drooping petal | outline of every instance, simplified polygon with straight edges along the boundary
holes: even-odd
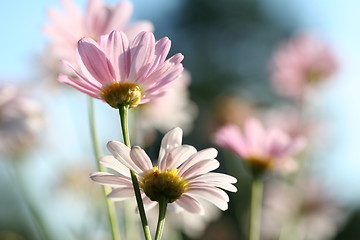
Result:
[[[237,188],[233,185],[230,183],[219,181],[210,181],[212,180],[206,181],[194,180],[190,180],[189,183],[192,187],[216,187],[221,188],[228,191],[235,192],[237,191]]]
[[[89,38],[82,38],[78,43],[78,51],[82,62],[86,68],[89,73],[98,81],[103,84],[107,84],[112,83],[115,78],[115,75],[113,67],[108,59],[106,55],[100,48],[98,44],[93,40]]]
[[[192,196],[187,194],[183,194],[176,202],[179,206],[183,208],[189,212],[197,214],[203,214],[204,212],[204,210],[200,203],[193,197]]]
[[[130,156],[133,161],[137,166],[137,167],[143,171],[147,171],[151,169],[153,169],[153,167],[152,163],[150,159],[143,149],[142,150],[139,146],[135,146],[133,147],[132,147],[130,152]]]
[[[135,196],[134,190],[132,186],[128,187],[121,187],[113,189],[113,190],[109,195],[108,193],[108,197],[115,201],[122,201],[134,196]]]
[[[227,210],[228,206],[227,202],[229,201],[227,194],[221,190],[216,188],[206,187],[196,187],[192,188],[190,187],[187,192],[187,196],[188,195],[195,197],[200,197],[212,203],[222,210]]]
[[[58,80],[61,82],[73,87],[78,90],[95,98],[100,99],[101,99],[97,91],[92,90],[92,87],[78,80],[77,80],[65,75],[59,75]]]

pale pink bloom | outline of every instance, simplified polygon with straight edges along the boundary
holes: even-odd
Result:
[[[115,189],[108,196],[114,200],[123,200],[134,196],[134,192],[129,174],[129,169],[133,170],[138,177],[144,203],[147,208],[151,208],[157,204],[157,198],[166,197],[169,201],[168,207],[177,211],[185,210],[194,213],[203,214],[203,208],[201,204],[197,199],[204,199],[212,203],[222,210],[226,210],[228,207],[229,196],[219,188],[234,192],[238,191],[232,184],[236,182],[235,178],[225,174],[212,172],[209,172],[219,167],[219,163],[215,158],[218,152],[213,148],[209,148],[198,152],[195,148],[189,145],[182,145],[182,131],[179,127],[167,132],[162,141],[158,161],[158,165],[154,167],[150,159],[143,149],[137,146],[130,148],[120,142],[114,141],[110,141],[107,146],[113,156],[108,156],[101,159],[101,163],[106,167],[114,170],[120,174],[98,172],[91,175],[91,179],[103,185],[111,186]],[[162,179],[161,184],[155,180]]]
[[[346,218],[346,211],[327,195],[319,181],[310,176],[306,178],[300,178],[296,180],[294,185],[289,185],[283,182],[275,181],[268,182],[265,192],[262,225],[262,239],[268,240],[279,239],[279,235],[282,235],[285,240],[293,237],[297,239],[320,240],[325,240],[332,239],[341,228]]]
[[[65,10],[65,14],[62,14],[53,9],[48,9],[48,14],[52,22],[44,27],[45,33],[51,38],[52,42],[51,53],[57,60],[65,59],[72,64],[76,64],[76,56],[75,51],[77,43],[82,37],[90,37],[97,40],[101,35],[108,34],[114,30],[120,30],[125,32],[129,39],[133,39],[141,31],[153,31],[153,25],[147,21],[140,21],[130,25],[127,24],[132,14],[133,6],[130,1],[121,1],[114,7],[107,6],[100,0],[88,0],[86,10],[83,15],[71,0],[61,0],[63,6]]]
[[[216,132],[214,136],[214,142],[220,146],[233,152],[249,163],[250,167],[260,170],[265,170],[269,168],[273,168],[282,171],[294,171],[297,167],[297,162],[293,156],[303,149],[305,142],[304,138],[300,137],[292,138],[287,134],[281,130],[277,128],[264,129],[264,128],[258,119],[250,118],[245,122],[243,130],[242,132],[237,125],[225,125]]]
[[[164,133],[177,126],[183,129],[185,133],[189,132],[191,130],[193,121],[197,114],[197,107],[195,103],[191,101],[189,97],[188,86],[190,84],[191,78],[189,71],[184,71],[178,79],[168,84],[168,87],[172,89],[166,94],[153,100],[147,104],[143,105],[137,109],[136,117],[137,125],[141,127],[141,132],[148,136],[143,136],[146,140],[149,136],[154,135],[155,129],[159,130]],[[161,114],[158,113],[159,109],[161,109]]]
[[[337,64],[335,56],[329,47],[318,38],[312,35],[304,34],[296,37],[287,42],[282,44],[274,55],[270,66],[272,82],[275,88],[279,94],[297,99],[301,98],[301,97],[308,86],[314,83],[320,82],[328,78],[334,74],[337,69]]]
[[[73,72],[78,78],[64,75],[59,75],[59,81],[67,84],[95,98],[104,100],[116,109],[119,104],[128,104],[133,107],[146,102],[163,95],[168,89],[168,84],[180,76],[183,70],[181,62],[183,59],[183,55],[179,53],[171,57],[165,61],[170,49],[171,41],[166,37],[155,42],[154,35],[150,32],[143,32],[137,35],[135,39],[129,43],[126,36],[123,32],[113,31],[108,35],[100,36],[99,43],[90,38],[84,38],[79,41],[77,49],[77,54],[78,64],[81,68],[82,74],[75,70],[75,68],[65,61],[65,63]]]
[[[44,125],[43,110],[41,104],[27,95],[14,85],[7,85],[0,88],[0,146],[1,152],[11,153],[15,153],[23,151],[30,147],[36,139],[36,134],[42,129]]]

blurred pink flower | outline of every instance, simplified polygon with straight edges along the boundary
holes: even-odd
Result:
[[[258,119],[251,118],[246,121],[242,132],[238,126],[230,124],[222,127],[216,132],[213,139],[215,143],[233,152],[248,163],[253,173],[262,173],[266,170],[272,168],[282,171],[294,171],[297,167],[297,161],[292,157],[305,147],[305,139],[301,137],[292,138],[280,129],[276,128],[272,128],[265,130]]]
[[[337,71],[337,64],[336,59],[330,48],[319,39],[312,35],[303,34],[287,42],[282,44],[274,55],[270,66],[272,82],[275,89],[279,94],[297,99],[301,98],[307,86],[311,84],[320,82],[332,76]]]
[[[95,98],[105,100],[112,108],[117,108],[121,105],[127,105],[133,107],[146,102],[163,95],[168,89],[168,84],[180,76],[183,70],[181,62],[183,59],[183,55],[179,53],[165,61],[170,49],[171,41],[165,37],[155,42],[154,35],[150,32],[141,32],[130,44],[124,32],[114,31],[107,35],[101,36],[98,43],[90,38],[84,38],[79,41],[77,49],[77,54],[78,64],[81,68],[82,74],[77,71],[68,62],[64,62],[73,72],[78,78],[64,75],[59,75],[59,81],[69,85]]]
[[[0,146],[1,152],[15,154],[24,151],[34,144],[36,138],[36,134],[44,127],[44,119],[42,105],[37,101],[29,97],[14,85],[7,85],[0,88]]]
[[[197,107],[195,103],[191,101],[189,97],[188,86],[190,84],[191,78],[189,71],[184,71],[177,81],[173,81],[167,85],[171,90],[166,94],[136,109],[138,110],[136,117],[137,123],[145,135],[153,135],[155,129],[159,130],[164,133],[175,127],[181,127],[185,133],[190,131],[192,127],[192,123],[197,114]],[[157,113],[160,108],[162,113],[162,114]],[[142,137],[149,138],[144,136]]]
[[[198,152],[195,148],[189,145],[182,145],[182,131],[179,127],[167,132],[162,141],[158,161],[158,166],[154,167],[150,159],[143,149],[137,146],[130,148],[120,142],[114,141],[110,141],[107,146],[113,156],[108,156],[101,159],[101,163],[106,167],[114,170],[120,174],[114,174],[99,172],[91,174],[92,180],[103,185],[107,185],[114,188],[109,197],[115,200],[121,201],[134,196],[134,193],[128,169],[132,169],[138,177],[144,203],[149,208],[155,206],[159,200],[164,198],[168,199],[169,207],[177,211],[185,210],[193,213],[202,214],[203,210],[201,203],[196,199],[200,198],[208,201],[215,205],[222,210],[226,210],[228,206],[229,197],[221,188],[229,191],[236,192],[236,187],[232,184],[236,182],[235,178],[225,174],[209,172],[219,167],[219,163],[215,158],[218,152],[213,148],[209,148]]]
[[[48,12],[49,17],[52,22],[44,27],[44,32],[51,38],[52,42],[51,53],[57,60],[65,59],[72,64],[76,64],[76,57],[75,50],[77,42],[84,37],[90,37],[96,40],[102,35],[107,34],[114,30],[123,30],[130,40],[134,39],[135,36],[142,31],[153,31],[153,25],[147,21],[140,21],[130,25],[127,24],[132,14],[133,6],[130,1],[121,1],[115,6],[111,7],[104,5],[101,0],[89,0],[84,14],[81,13],[71,0],[61,0],[63,6],[64,6],[66,13],[62,15],[57,11],[53,9],[49,9]]]
[[[327,195],[325,190],[318,180],[312,177],[307,176],[296,179],[295,184],[291,185],[278,181],[269,181],[265,189],[264,203],[262,225],[262,239],[268,240],[279,239],[279,235],[282,235],[282,239],[292,239],[325,240],[332,239],[343,224],[347,216],[345,209],[341,207],[332,199]]]

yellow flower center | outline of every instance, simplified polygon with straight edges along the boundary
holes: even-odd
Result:
[[[250,167],[252,172],[256,175],[260,175],[265,172],[269,169],[273,167],[274,161],[272,158],[265,158],[257,156],[253,156],[246,158],[246,159]]]
[[[134,83],[128,82],[115,82],[104,87],[101,92],[101,98],[105,100],[110,106],[117,109],[121,106],[128,106],[131,108],[137,107],[139,103],[143,96],[143,92],[140,86]]]
[[[181,177],[177,173],[178,169],[171,170],[167,170],[163,172],[159,171],[158,167],[154,167],[154,168],[145,174],[143,176],[140,182],[140,185],[145,194],[153,201],[160,201],[165,198],[169,203],[173,202],[179,198],[187,189],[189,185],[188,182]]]

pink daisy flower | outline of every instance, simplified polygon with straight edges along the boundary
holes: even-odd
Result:
[[[130,1],[121,1],[115,6],[107,6],[100,0],[89,0],[87,3],[86,10],[83,14],[70,0],[60,0],[66,12],[62,14],[53,9],[49,9],[48,13],[51,23],[45,26],[44,27],[44,32],[51,38],[52,42],[51,51],[55,58],[60,59],[65,59],[72,64],[76,64],[76,58],[75,51],[78,40],[84,37],[90,37],[97,40],[102,35],[107,34],[114,30],[120,30],[125,32],[129,39],[133,39],[139,32],[146,31],[153,31],[153,25],[147,21],[139,21],[133,24],[128,25],[128,22],[132,14],[133,6]]]
[[[204,199],[212,203],[222,210],[226,210],[228,207],[229,196],[219,188],[234,192],[238,191],[232,184],[236,182],[235,178],[225,174],[212,172],[209,172],[219,167],[219,163],[215,158],[218,152],[213,148],[205,149],[198,152],[194,147],[187,145],[182,145],[182,137],[183,131],[179,128],[175,128],[167,133],[162,140],[157,166],[153,166],[152,162],[144,150],[137,146],[130,148],[120,142],[114,141],[110,141],[107,146],[113,156],[106,156],[101,159],[101,163],[106,167],[114,170],[120,174],[114,174],[101,172],[93,173],[90,178],[99,184],[111,186],[115,189],[108,196],[115,200],[123,200],[134,196],[134,192],[129,172],[129,168],[137,174],[144,204],[148,208],[155,206],[157,202],[164,198],[168,200],[168,206],[178,211],[185,210],[194,213],[203,214],[203,207],[197,199]]]
[[[297,99],[302,96],[307,86],[311,84],[320,82],[328,78],[336,72],[337,68],[336,58],[330,48],[319,39],[314,36],[303,34],[281,45],[274,55],[270,66],[272,82],[275,88],[279,94]]]
[[[114,108],[118,108],[122,105],[126,105],[130,107],[135,107],[146,102],[163,95],[167,90],[166,85],[179,77],[183,70],[181,62],[183,59],[183,55],[179,53],[164,61],[170,50],[171,42],[167,37],[161,39],[156,42],[154,36],[151,32],[143,32],[137,35],[133,41],[129,43],[127,36],[122,32],[114,31],[107,35],[102,35],[97,43],[92,38],[84,38],[79,41],[77,49],[77,56],[78,64],[81,68],[82,74],[77,71],[73,66],[66,62],[65,63],[77,78],[64,75],[59,75],[59,81],[69,85],[93,97],[104,101]]]
[[[214,136],[215,143],[233,152],[246,161],[249,165],[254,174],[260,174],[269,169],[272,168],[283,171],[289,171],[297,169],[297,161],[292,157],[305,147],[305,139],[301,137],[292,138],[284,132],[276,128],[265,130],[259,121],[256,119],[251,118],[246,121],[242,132],[237,125],[226,125],[217,131]]]

